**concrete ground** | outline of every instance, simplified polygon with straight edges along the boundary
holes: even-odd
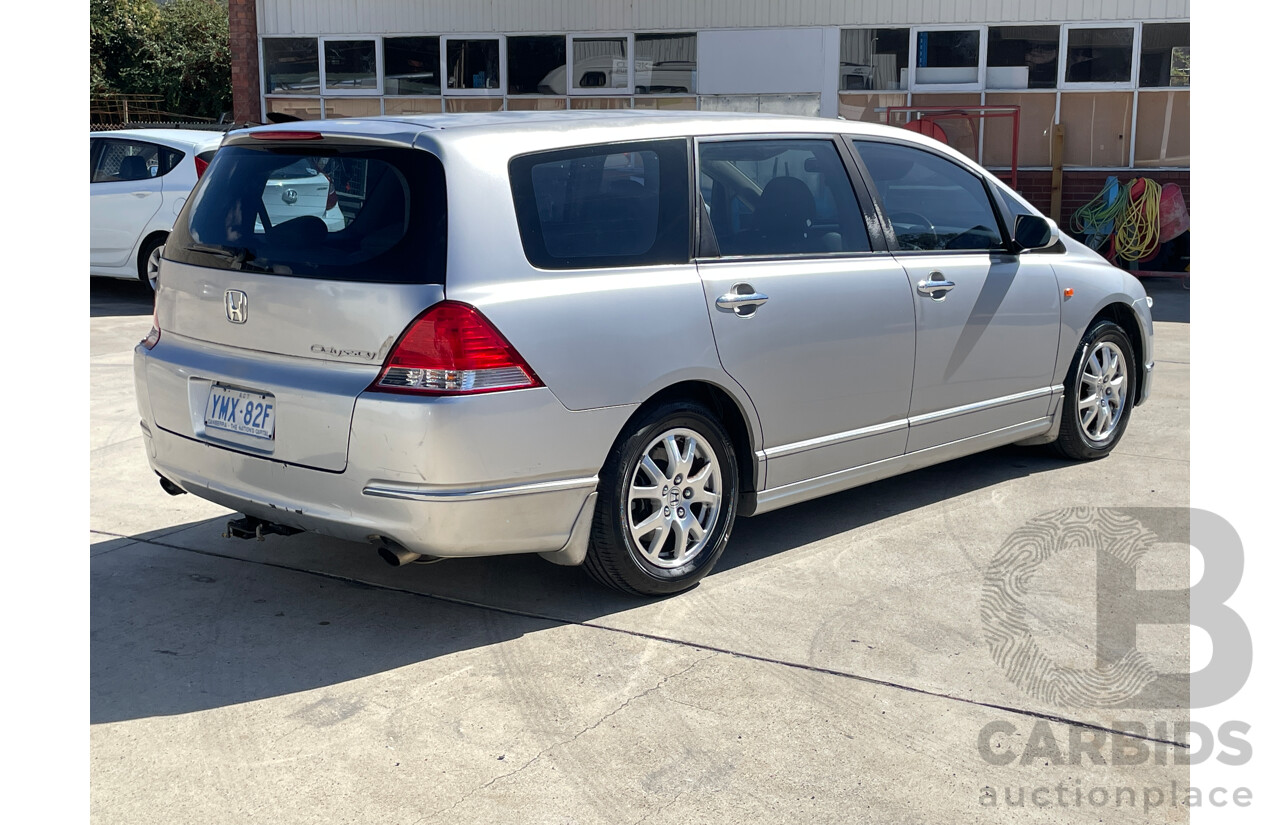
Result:
[[[555,567],[535,557],[511,557],[388,568],[369,547],[305,535],[249,543],[219,537],[229,511],[191,496],[168,497],[146,464],[132,389],[132,347],[149,330],[150,295],[132,284],[95,280],[91,285],[91,812],[99,823],[379,822],[659,823],[828,822],[1181,822],[1189,772],[1163,743],[1188,711],[1076,707],[1018,686],[989,653],[981,610],[986,571],[1010,534],[1039,514],[1067,507],[1189,506],[1189,293],[1176,282],[1149,283],[1156,300],[1157,370],[1152,399],[1136,411],[1122,444],[1103,462],[1071,464],[1034,449],[1008,447],[740,522],[719,569],[689,593],[655,602],[633,599],[599,588],[579,569]],[[1063,667],[1092,668],[1096,635],[1093,554],[1080,549],[1050,558],[1030,581],[1028,632]],[[1138,643],[1159,670],[1188,672],[1188,629],[1142,626]],[[1139,571],[1139,587],[1176,589],[1189,581],[1187,548],[1163,547]],[[1146,739],[1116,734],[1134,721],[1144,727]]]

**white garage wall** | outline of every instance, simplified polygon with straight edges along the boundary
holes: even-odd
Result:
[[[751,27],[846,26],[883,24],[910,25],[939,23],[1009,23],[1034,21],[1157,20],[1189,18],[1189,0],[861,0],[620,0],[258,0],[259,35],[391,34],[395,33],[641,31],[727,29]]]

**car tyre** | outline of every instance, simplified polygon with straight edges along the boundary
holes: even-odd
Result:
[[[635,595],[668,595],[690,589],[710,571],[725,549],[737,514],[738,466],[730,438],[722,425],[709,410],[692,402],[672,402],[655,408],[641,418],[613,447],[601,472],[599,496],[584,567],[591,576],[604,585]]]
[[[161,233],[152,236],[144,242],[139,252],[138,263],[139,279],[155,291],[161,254],[167,238],[166,234]]]
[[[1077,460],[1093,460],[1107,456],[1123,436],[1135,398],[1135,359],[1131,342],[1126,332],[1113,321],[1098,321],[1083,336],[1067,376],[1063,411],[1058,438],[1053,445],[1057,452],[1066,457]]]

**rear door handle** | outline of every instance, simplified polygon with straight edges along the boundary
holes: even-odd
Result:
[[[748,284],[735,284],[731,291],[717,298],[715,303],[720,309],[733,311],[736,315],[745,316],[753,314],[756,308],[766,303],[769,299],[767,295],[757,292]]]

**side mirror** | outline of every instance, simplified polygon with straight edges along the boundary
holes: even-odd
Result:
[[[1016,217],[1013,242],[1017,252],[1047,248],[1055,245],[1059,239],[1059,229],[1053,221],[1038,215],[1024,215]]]

